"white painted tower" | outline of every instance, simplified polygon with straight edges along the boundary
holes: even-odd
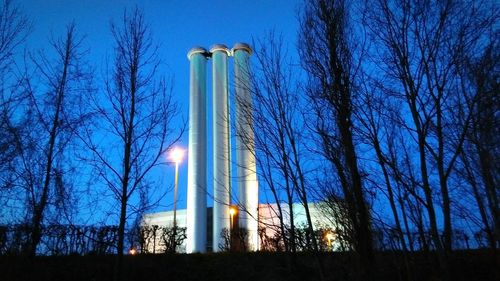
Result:
[[[206,124],[206,64],[208,53],[205,48],[195,47],[188,52],[188,58],[190,61],[190,97],[189,120],[188,170],[187,205],[186,231],[187,237],[186,253],[202,252],[206,251],[207,222],[206,217],[207,203],[206,196],[207,192],[206,165],[207,157]]]
[[[229,126],[228,93],[228,67],[227,62],[230,51],[224,44],[216,44],[209,50],[212,54],[212,106],[213,110],[212,115],[213,133],[212,137],[213,141],[213,196],[214,200],[213,205],[213,231],[212,235],[213,247],[213,252],[218,252],[222,239],[221,234],[224,229],[230,230],[230,215],[229,213],[231,200],[230,193],[231,188],[230,183],[230,143]]]
[[[222,241],[221,232],[231,229],[231,221],[230,208],[231,204],[237,204],[239,208],[239,227],[248,231],[247,240],[247,249],[253,251],[258,249],[258,186],[255,161],[251,87],[249,72],[249,58],[252,52],[251,48],[247,44],[237,43],[231,51],[223,44],[217,44],[212,47],[209,54],[204,48],[196,47],[189,51],[188,56],[190,63],[190,91],[188,173],[187,236],[186,253],[206,252],[207,232],[207,181],[206,88],[206,59],[212,57],[212,129],[213,151],[212,158],[207,160],[213,162],[213,215],[212,250],[217,252]],[[235,85],[236,127],[237,134],[236,143],[236,157],[238,192],[238,202],[231,202],[231,154],[230,139],[228,57],[234,56]]]
[[[248,234],[246,237],[247,249],[251,251],[258,250],[259,246],[258,237],[258,185],[256,171],[256,163],[254,143],[253,116],[253,107],[251,91],[249,60],[252,51],[248,44],[238,43],[233,47],[232,52],[234,57],[235,87],[236,121],[236,154],[238,191],[239,215],[239,224],[240,228],[248,230]]]

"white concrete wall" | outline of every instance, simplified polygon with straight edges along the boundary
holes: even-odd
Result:
[[[173,211],[169,211],[167,212],[163,212],[148,214],[144,215],[141,225],[144,226],[151,226],[156,225],[162,227],[173,227]],[[156,244],[151,241],[148,244],[148,253],[160,253],[164,252],[165,247],[159,237],[160,232],[158,229],[156,237]],[[185,228],[187,225],[187,217],[186,210],[185,209],[181,210],[177,210],[176,221],[178,228]],[[185,239],[182,244],[176,250],[180,253],[186,253],[187,239]],[[155,249],[152,247],[155,246]]]
[[[276,204],[259,204],[259,228],[265,228],[266,234],[271,238],[279,229],[279,219],[277,215],[278,211]],[[318,204],[312,203],[309,206],[311,216],[314,229],[325,228],[336,229],[332,222],[334,220],[326,213],[322,211],[321,207]],[[173,211],[148,214],[144,216],[142,225],[173,226]],[[303,227],[307,225],[307,221],[303,205],[297,203],[293,205],[294,217],[294,223],[296,227]],[[186,227],[186,210],[177,210],[177,223],[179,227]],[[290,225],[289,216],[289,209],[283,204],[284,220],[285,224],[289,226]],[[177,251],[182,253],[186,252],[186,239],[183,245]],[[340,246],[339,242],[332,241],[333,249],[338,249]],[[151,248],[148,252],[152,252]],[[157,243],[158,247],[161,246]]]

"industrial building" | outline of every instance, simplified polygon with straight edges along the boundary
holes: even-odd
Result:
[[[245,251],[256,251],[262,248],[262,237],[271,237],[280,232],[277,204],[258,204],[259,190],[256,171],[257,170],[254,147],[253,115],[249,62],[252,49],[246,43],[237,43],[231,50],[222,44],[215,44],[209,51],[201,47],[192,48],[187,55],[190,62],[190,91],[188,163],[187,210],[176,210],[177,190],[177,165],[174,198],[174,210],[144,215],[142,223],[143,229],[154,225],[153,234],[143,239],[147,252],[160,252],[168,247],[176,252],[194,253],[215,252],[225,250],[224,245],[233,244],[233,230],[244,230],[244,235],[240,236],[240,244]],[[310,213],[315,229],[322,228],[336,229],[332,223],[327,220],[327,216],[322,215],[317,204],[310,203]],[[304,208],[301,204],[293,204],[294,226],[301,227],[306,226],[306,218]],[[229,100],[229,83],[228,66],[232,58],[234,73],[232,80],[234,87],[234,96]],[[212,85],[211,100],[207,94],[207,61],[211,61]],[[231,105],[234,105],[235,148],[231,149]],[[207,132],[207,103],[210,99],[212,110],[211,122],[211,132]],[[175,229],[167,240],[165,233],[157,235],[156,227]],[[289,226],[289,209],[283,206],[283,223]],[[174,241],[178,230],[186,231],[180,245]],[[236,197],[231,195],[231,183],[233,178],[236,183],[238,192]],[[207,138],[212,137],[212,150],[207,150]],[[213,171],[206,171],[210,160]],[[207,198],[214,201],[208,205]],[[236,171],[232,171],[232,166],[236,167]],[[208,185],[214,189],[208,191]],[[233,150],[236,157],[231,156]],[[232,202],[231,197],[237,201]]]
[[[267,237],[274,237],[279,230],[280,221],[277,215],[278,209],[276,204],[259,204],[258,211],[258,226],[260,230],[264,232]],[[314,229],[327,229],[334,230],[339,228],[325,212],[318,203],[309,203],[309,207]],[[212,252],[221,250],[223,245],[213,243],[224,243],[221,239],[213,240],[213,221],[212,214],[213,208],[209,207],[206,211],[207,215],[206,220],[205,240],[204,243],[207,245],[206,252]],[[173,226],[173,211],[168,211],[149,214],[143,216],[142,226],[151,226],[153,225],[171,227]],[[298,228],[305,227],[307,222],[304,208],[302,204],[297,203],[293,205],[294,225]],[[147,252],[152,253],[160,253],[164,251],[164,245],[156,235],[157,240],[154,244],[151,240],[147,243],[148,247]],[[187,211],[184,209],[177,211],[177,227],[182,228],[187,227]],[[239,211],[233,212],[228,211],[228,216],[230,216],[230,225],[227,226],[229,230],[238,226],[241,215]],[[330,249],[334,250],[339,248],[338,239],[334,236],[324,238],[329,239]],[[176,248],[177,253],[187,253],[187,240],[184,240],[182,244]],[[287,207],[283,205],[284,219],[284,224],[289,226],[289,212]],[[261,250],[261,242],[258,238],[258,247],[252,250]],[[218,237],[222,237],[222,229]],[[231,206],[231,208],[236,208],[236,206]]]

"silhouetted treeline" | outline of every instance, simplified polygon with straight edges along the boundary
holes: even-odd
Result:
[[[85,226],[63,225],[46,225],[41,230],[41,237],[40,246],[38,252],[41,255],[99,255],[116,254],[116,243],[118,235],[118,228],[115,226]],[[23,225],[4,225],[0,226],[0,255],[24,255],[32,233],[31,225],[25,224]]]
[[[154,225],[150,225],[146,226],[142,226],[135,230],[140,234],[135,239],[133,247],[137,249],[138,253],[146,254],[151,253],[172,253],[185,252],[185,249],[179,248],[185,243],[186,235],[186,228],[178,227],[174,232],[174,227]]]

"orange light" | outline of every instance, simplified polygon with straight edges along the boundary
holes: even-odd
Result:
[[[137,252],[135,248],[133,248],[129,250],[129,254],[132,255],[133,255],[137,254]]]
[[[326,239],[329,241],[334,239],[334,235],[330,232],[329,231],[326,235]]]
[[[170,152],[169,157],[171,161],[178,164],[179,163],[183,160],[184,154],[185,153],[184,149],[178,148],[180,147],[174,147]]]
[[[230,208],[230,210],[229,211],[231,216],[234,216],[236,213],[237,212],[235,208]]]

